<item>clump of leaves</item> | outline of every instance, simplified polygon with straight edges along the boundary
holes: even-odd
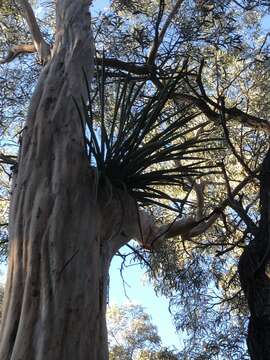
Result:
[[[137,13],[143,12],[145,10],[146,4],[140,1],[130,0],[115,0],[113,1],[112,2],[112,8],[118,11],[120,11],[125,10],[136,14]]]
[[[215,168],[204,155],[205,151],[220,149],[219,138],[211,138],[208,131],[197,131],[208,124],[198,120],[199,113],[191,110],[189,106],[178,106],[174,104],[172,98],[180,89],[182,73],[174,74],[161,89],[154,91],[146,81],[138,84],[131,80],[119,81],[114,92],[106,96],[106,84],[103,70],[98,89],[99,100],[92,98],[88,88],[89,99],[87,105],[82,99],[82,107],[76,103],[84,129],[85,139],[85,149],[91,165],[97,167],[100,181],[110,182],[113,186],[127,191],[142,205],[154,204],[168,208],[168,201],[174,203],[172,209],[177,211],[178,202],[166,193],[166,187],[177,186],[183,186],[186,177],[200,176],[206,172],[215,172]],[[94,110],[92,104],[98,104]],[[114,104],[109,106],[109,102]]]

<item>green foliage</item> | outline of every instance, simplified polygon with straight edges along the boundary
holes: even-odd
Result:
[[[85,136],[85,145],[90,164],[99,170],[99,182],[106,185],[110,183],[114,187],[126,190],[137,200],[140,205],[157,205],[181,213],[181,199],[173,198],[163,190],[169,187],[183,187],[189,177],[199,176],[216,172],[217,165],[204,155],[206,151],[209,153],[222,149],[220,143],[221,139],[213,136],[209,136],[209,129],[199,133],[195,131],[203,125],[197,121],[198,114],[187,107],[174,107],[171,100],[172,94],[178,90],[182,79],[182,71],[172,75],[163,88],[152,93],[144,81],[138,85],[133,81],[119,82],[116,86],[116,93],[110,92],[110,104],[106,104],[106,95],[105,78],[98,90],[101,99],[97,106],[100,112],[93,112],[93,99],[89,96],[89,106],[83,105],[84,113],[81,114],[80,107],[76,104],[81,118],[82,124],[86,123]],[[151,95],[146,97],[146,93]]]

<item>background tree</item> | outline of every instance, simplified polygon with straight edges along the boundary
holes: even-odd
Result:
[[[133,360],[131,359],[146,360],[170,359],[174,360],[178,358],[174,352],[162,347],[160,338],[157,331],[157,328],[152,324],[150,316],[145,312],[142,306],[129,303],[120,307],[115,305],[108,306],[107,317],[108,334],[110,354],[110,359],[115,360]]]

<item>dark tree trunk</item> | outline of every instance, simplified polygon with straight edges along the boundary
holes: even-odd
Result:
[[[268,151],[263,163],[260,178],[260,209],[261,217],[257,234],[244,251],[239,262],[239,271],[241,284],[247,300],[250,312],[247,343],[250,356],[252,360],[270,360],[270,151]]]

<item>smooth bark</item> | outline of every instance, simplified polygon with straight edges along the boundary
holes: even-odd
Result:
[[[73,100],[85,95],[85,84],[82,68],[90,75],[93,70],[93,51],[91,47],[89,1],[58,0],[56,4],[57,8],[57,27],[56,40],[52,59],[44,69],[32,98],[22,142],[17,173],[13,180],[13,190],[11,206],[9,235],[10,239],[8,277],[5,294],[0,350],[0,360],[38,360],[49,359],[82,360],[86,359],[97,360],[107,359],[105,315],[107,275],[113,248],[107,246],[104,231],[106,225],[102,216],[102,206],[97,200],[96,171],[90,168],[83,150],[83,135],[80,120]]]

